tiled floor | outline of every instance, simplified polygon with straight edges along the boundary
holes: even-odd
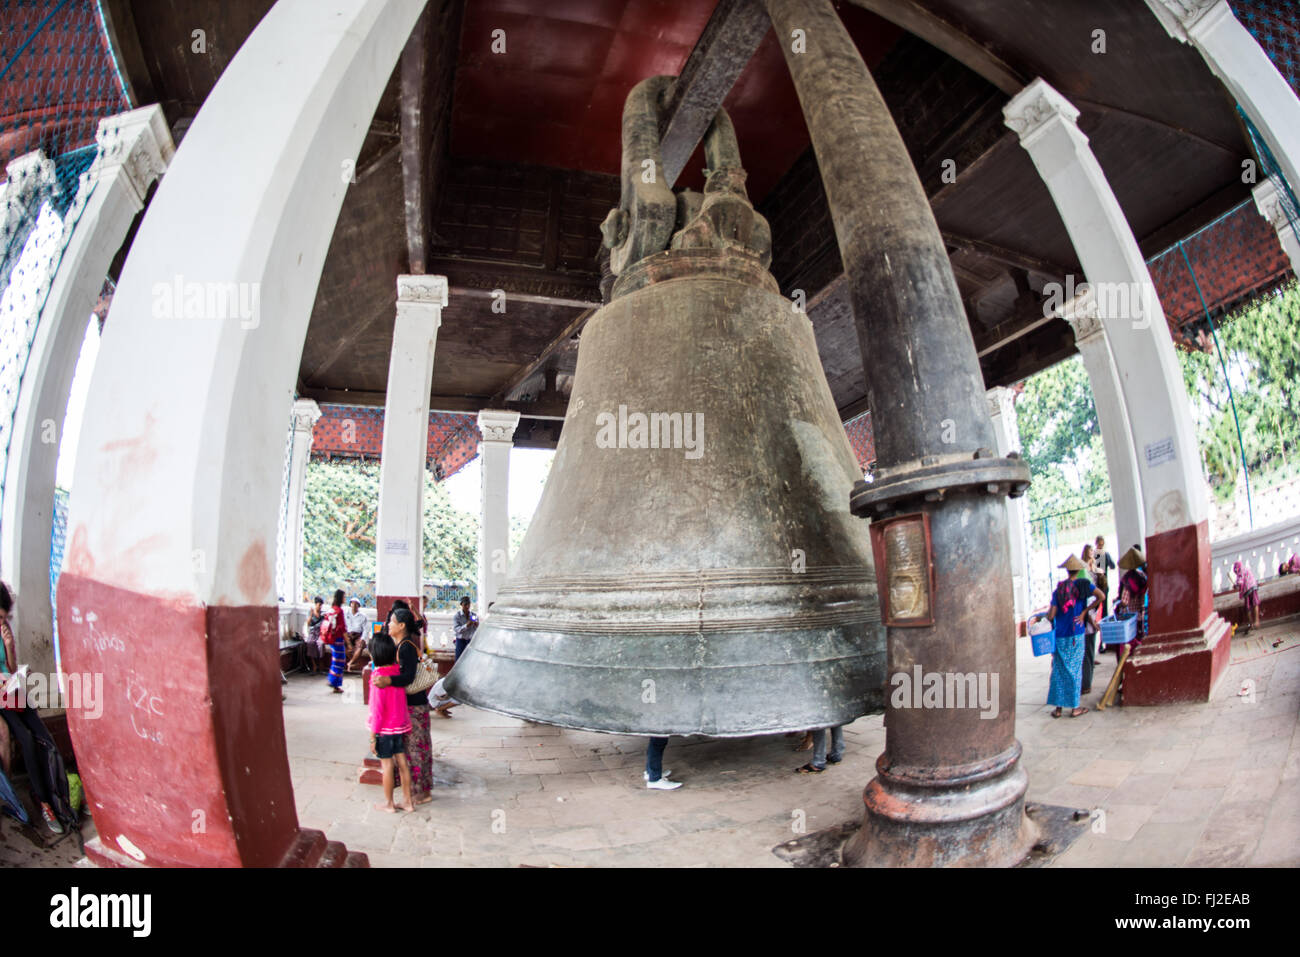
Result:
[[[412,813],[388,814],[373,809],[380,789],[355,783],[367,739],[356,679],[343,697],[327,695],[323,678],[294,677],[289,683],[284,714],[300,821],[368,854],[374,866],[716,865],[786,867],[770,850],[780,842],[862,816],[861,794],[885,741],[881,717],[862,718],[846,730],[846,760],[819,776],[791,773],[808,755],[791,753],[792,739],[781,736],[738,740],[671,740],[664,762],[686,786],[674,792],[647,791],[642,783],[644,740],[534,726],[464,706],[433,725],[438,783],[434,801]],[[1030,800],[1094,809],[1088,829],[1052,866],[1300,866],[1300,623],[1291,621],[1235,641],[1228,674],[1208,704],[1095,710],[1115,660],[1103,658],[1086,703],[1094,709],[1079,718],[1051,719],[1045,698],[1051,659],[1031,657],[1026,639],[1019,640],[1017,730],[1030,780]],[[50,852],[36,852],[8,823],[0,836],[0,865],[67,865],[78,856],[71,841]]]
[[[379,789],[354,783],[365,743],[363,709],[355,702],[329,699],[320,680],[294,680],[285,710],[295,788],[302,822],[369,854],[373,865],[691,865],[786,866],[771,853],[773,846],[797,836],[862,816],[861,794],[885,741],[881,717],[863,718],[847,729],[848,753],[843,763],[816,777],[790,773],[808,756],[793,754],[789,737],[700,741],[672,739],[664,760],[685,787],[673,792],[647,792],[642,782],[644,740],[539,727],[466,707],[433,724],[438,776],[449,786],[437,788],[434,802],[410,814],[388,815],[371,808]],[[1229,672],[1209,704],[1094,710],[1115,665],[1109,654],[1099,664],[1087,715],[1053,720],[1044,704],[1051,659],[1031,657],[1026,639],[1019,642],[1017,730],[1030,780],[1030,800],[1094,809],[1089,828],[1052,866],[1300,865],[1300,624],[1293,621],[1235,641]],[[1275,651],[1270,642],[1280,635],[1287,641]]]

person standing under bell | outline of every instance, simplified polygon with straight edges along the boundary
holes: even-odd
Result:
[[[459,659],[476,631],[479,624],[478,618],[471,613],[471,599],[465,595],[460,601],[460,610],[454,616],[453,627],[455,639],[455,660]]]
[[[843,725],[829,728],[820,728],[810,732],[813,738],[813,757],[811,761],[796,769],[796,773],[820,773],[825,770],[827,763],[836,764],[842,760],[844,749]],[[828,755],[826,748],[828,730],[831,738],[831,749]]]
[[[662,767],[663,755],[669,739],[666,735],[661,737],[650,737],[648,741],[645,771],[642,773],[648,789],[663,790],[674,790],[682,786],[682,782],[669,781],[668,777],[671,772]]]

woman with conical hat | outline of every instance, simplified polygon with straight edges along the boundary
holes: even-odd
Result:
[[[1056,706],[1051,713],[1053,718],[1060,718],[1063,708],[1071,707],[1071,717],[1078,717],[1090,709],[1080,706],[1085,624],[1086,616],[1098,607],[1101,598],[1088,576],[1077,577],[1078,571],[1086,571],[1086,566],[1073,553],[1060,567],[1066,569],[1066,577],[1059,583],[1054,591],[1051,605],[1044,617],[1055,624],[1056,645],[1052,658],[1052,667],[1047,704]]]
[[[1144,553],[1138,546],[1134,545],[1122,555],[1118,563],[1121,574],[1118,597],[1114,611],[1117,616],[1134,614],[1138,616],[1137,634],[1132,645],[1136,647],[1145,635],[1146,621],[1146,607],[1148,596],[1148,578]],[[1118,661],[1121,654],[1122,645],[1117,644],[1112,647]]]

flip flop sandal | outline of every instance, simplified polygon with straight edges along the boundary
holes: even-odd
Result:
[[[1071,717],[1077,717],[1081,716],[1091,710],[1087,707],[1083,707],[1078,709],[1073,709],[1071,713]]]
[[[806,774],[821,773],[825,772],[825,768],[818,768],[810,764],[806,764],[796,769],[795,768],[795,773]]]
[[[1062,714],[1061,708],[1057,708],[1050,713],[1051,717],[1055,719],[1060,718]]]

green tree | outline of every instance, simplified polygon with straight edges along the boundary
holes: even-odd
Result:
[[[310,594],[328,595],[346,579],[372,581],[375,575],[376,535],[380,468],[378,463],[353,460],[314,460],[308,465],[304,514],[304,583]],[[424,553],[424,575],[426,579],[474,582],[477,578],[479,516],[454,508],[445,488],[426,470],[423,531]]]
[[[1030,516],[1060,513],[1110,499],[1110,489],[1103,446],[1089,382],[1081,357],[1075,356],[1026,379],[1016,402],[1016,413],[1023,454],[1030,467],[1032,482],[1028,495]]]
[[[1296,333],[1300,326],[1300,287],[1294,282],[1255,300],[1225,317],[1217,325],[1218,350],[1211,335],[1204,329],[1178,354],[1197,429],[1207,479],[1219,500],[1231,500],[1240,479],[1243,455],[1253,481],[1267,485],[1267,472],[1290,468],[1300,434],[1300,403],[1296,402],[1300,381],[1300,355],[1296,348]]]

